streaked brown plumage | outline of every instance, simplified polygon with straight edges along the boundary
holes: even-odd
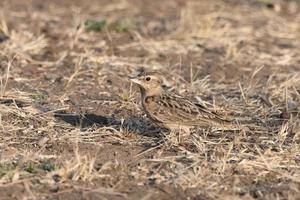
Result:
[[[163,76],[156,72],[144,72],[139,74],[136,78],[130,80],[137,83],[140,89],[141,93],[142,107],[146,114],[152,121],[161,126],[163,126],[171,130],[181,129],[185,131],[189,131],[189,129],[195,126],[206,127],[216,126],[218,127],[231,126],[231,123],[227,120],[208,108],[199,104],[191,102],[191,101],[183,97],[170,92],[165,90],[162,86],[163,82]]]

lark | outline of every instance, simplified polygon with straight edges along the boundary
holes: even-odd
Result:
[[[158,125],[162,127],[168,128],[169,130],[174,131],[182,130],[189,133],[191,128],[198,127],[207,128],[216,127],[220,128],[225,127],[232,126],[231,121],[226,119],[207,107],[197,103],[192,102],[188,99],[164,89],[163,84],[164,77],[160,73],[156,72],[142,72],[134,78],[130,80],[135,83],[139,86],[141,94],[142,107],[148,118]]]

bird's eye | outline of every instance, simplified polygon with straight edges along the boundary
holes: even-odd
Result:
[[[151,79],[151,77],[146,77],[146,81],[150,81]]]

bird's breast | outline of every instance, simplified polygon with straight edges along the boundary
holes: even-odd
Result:
[[[147,115],[151,115],[154,110],[155,110],[157,106],[155,100],[156,102],[156,97],[154,96],[147,96],[142,100],[142,104],[143,108],[145,111]]]
[[[146,96],[142,101],[142,106],[147,116],[151,119],[157,122],[162,122],[157,118],[157,114],[161,112],[162,111],[160,105],[157,103],[159,102],[158,99],[160,97],[154,96]]]
[[[146,104],[150,104],[156,101],[154,100],[156,99],[155,96],[146,96],[144,100],[145,105]]]

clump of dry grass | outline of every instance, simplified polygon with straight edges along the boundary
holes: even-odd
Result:
[[[97,178],[94,168],[96,158],[91,158],[87,155],[80,155],[78,146],[76,146],[74,150],[74,158],[64,163],[64,165],[59,169],[53,172],[51,172],[51,178],[55,175],[59,177],[59,181],[64,182],[68,180],[77,181],[79,180],[91,182],[94,178]]]

